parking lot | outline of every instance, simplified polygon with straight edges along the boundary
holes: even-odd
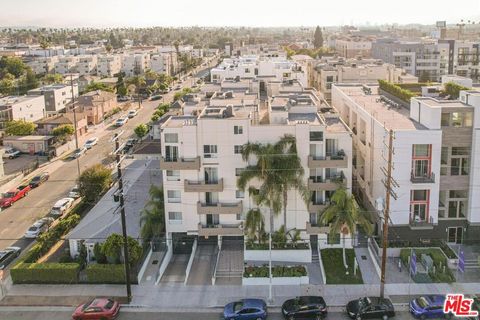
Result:
[[[39,157],[35,155],[34,155],[23,154],[18,157],[13,159],[4,159],[4,169],[5,175],[9,175],[17,173],[20,173],[29,169],[30,168],[34,167],[36,161],[42,161],[43,157]]]

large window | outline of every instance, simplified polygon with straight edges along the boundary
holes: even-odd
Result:
[[[473,116],[472,112],[453,112],[451,113],[442,113],[441,118],[441,126],[462,127],[471,127],[473,122]]]
[[[165,143],[178,143],[178,134],[176,133],[165,133],[164,135],[165,139]]]
[[[241,145],[234,145],[234,154],[241,154],[243,149],[243,146]]]
[[[468,198],[468,190],[451,190],[449,191],[448,214],[448,218],[465,218]]]
[[[431,170],[430,166],[431,160],[430,153],[431,155],[431,145],[425,144],[417,144],[413,145],[412,168],[412,173],[415,178],[425,177],[429,177]]]
[[[178,157],[178,147],[176,146],[165,146],[166,153],[165,158],[166,161],[170,161],[173,162],[177,161]]]
[[[410,201],[411,211],[410,217],[412,222],[428,222],[429,214],[429,190],[411,190],[411,197]]]
[[[323,132],[321,131],[314,131],[310,132],[310,141],[323,141]]]
[[[217,145],[204,145],[204,158],[216,158],[217,156]]]
[[[180,212],[168,212],[168,217],[170,225],[171,224],[181,224],[182,222],[182,213]]]
[[[180,181],[180,171],[178,170],[168,170],[166,171],[167,181]]]
[[[181,191],[179,190],[169,190],[168,189],[167,194],[168,203],[180,203],[181,201]]]
[[[470,148],[466,147],[452,147],[451,158],[451,165],[450,174],[455,176],[462,175],[469,175],[470,165],[469,161],[470,159]]]

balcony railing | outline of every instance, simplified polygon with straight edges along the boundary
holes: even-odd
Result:
[[[415,175],[413,171],[411,173],[411,179],[410,179],[412,183],[435,183],[435,176],[433,172],[425,175]]]
[[[235,224],[206,224],[198,223],[198,235],[201,236],[220,236],[218,235],[225,236],[241,236],[244,234],[243,227],[243,223]]]
[[[337,189],[345,180],[343,174],[338,174],[340,175],[331,176],[325,179],[320,178],[310,178],[308,181],[308,188],[310,191],[325,190],[333,191]]]
[[[240,202],[231,203],[227,203],[221,202],[214,204],[210,204],[201,202],[197,202],[197,213],[200,214],[241,214],[243,210],[243,205],[242,201],[238,201]]]
[[[428,221],[422,220],[418,219],[420,218],[411,217],[410,222],[409,224],[411,229],[416,229],[420,230],[425,229],[433,229],[434,225],[434,222],[433,217],[429,217]]]
[[[223,190],[223,178],[216,181],[199,181],[185,180],[184,183],[184,191],[187,192],[222,192]]]
[[[347,168],[348,166],[348,159],[346,155],[342,152],[332,155],[328,155],[324,157],[316,156],[309,156],[308,159],[308,167],[311,168]]]
[[[306,222],[306,230],[307,234],[328,234],[330,230],[330,227],[328,226],[322,226],[317,224],[313,224],[309,222]]]
[[[160,169],[165,170],[199,170],[200,168],[200,157],[190,158],[169,158],[161,157],[160,160]]]
[[[309,212],[320,212],[324,210],[328,205],[327,206],[326,202],[319,202],[315,201],[315,202],[312,201],[308,203],[308,208]]]

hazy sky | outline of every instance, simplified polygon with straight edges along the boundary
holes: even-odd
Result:
[[[293,0],[179,0],[175,1],[155,0],[0,0],[0,26],[42,26],[63,27],[86,26],[98,27],[121,26],[241,26],[299,26],[355,24],[412,23],[430,24],[438,20],[445,20],[449,23],[455,23],[463,19],[480,19],[480,0],[457,0],[453,1],[441,0]]]

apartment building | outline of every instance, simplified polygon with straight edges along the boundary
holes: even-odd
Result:
[[[58,61],[58,57],[54,56],[52,57],[43,57],[35,58],[31,61],[27,62],[27,65],[31,68],[34,73],[40,75],[44,74],[53,73],[55,70],[55,66]]]
[[[460,101],[442,100],[429,97],[416,97],[412,99],[409,110],[378,94],[378,86],[353,84],[334,84],[332,91],[332,103],[353,133],[353,188],[363,201],[368,210],[378,213],[377,232],[382,228],[383,207],[385,202],[384,171],[387,155],[388,133],[391,129],[394,134],[393,147],[394,151],[392,176],[395,181],[394,190],[396,197],[390,198],[390,238],[417,241],[437,239],[460,244],[467,239],[479,239],[478,235],[480,216],[478,212],[479,186],[474,181],[479,179],[477,171],[473,169],[478,166],[478,134],[476,129],[480,124],[480,119],[473,109],[480,107],[480,92],[474,91],[462,92]]]
[[[471,78],[477,81],[480,80],[479,64],[480,60],[480,41],[450,40],[438,40],[439,44],[447,54],[448,58],[447,70],[448,74],[454,74],[460,76]]]
[[[104,118],[109,112],[117,107],[117,101],[115,93],[108,92],[99,90],[95,90],[84,94],[80,96],[75,104],[75,106],[79,112],[85,113],[88,125],[92,125],[97,124],[103,121]]]
[[[79,55],[77,64],[76,69],[80,76],[87,75],[91,75],[96,74],[97,70],[97,59],[98,61],[97,55],[83,55],[85,56],[80,56]]]
[[[336,112],[321,111],[326,107],[313,90],[304,90],[301,85],[281,82],[272,90],[277,94],[270,97],[265,105],[260,105],[258,94],[241,91],[208,92],[196,101],[195,106],[181,116],[172,116],[161,125],[161,137],[162,155],[160,167],[163,171],[167,238],[173,240],[188,236],[214,240],[243,238],[243,225],[247,211],[257,207],[246,190],[239,190],[236,185],[238,176],[249,164],[243,160],[241,154],[242,146],[248,142],[275,143],[286,134],[295,136],[297,149],[305,174],[305,183],[312,192],[312,198],[306,204],[295,190],[288,191],[287,230],[294,228],[300,230],[303,239],[317,238],[327,240],[328,227],[318,225],[317,213],[326,206],[338,183],[343,183],[350,191],[351,185],[351,133]],[[273,220],[276,229],[283,225],[283,216],[279,215]],[[261,207],[261,211],[264,215],[268,230],[269,209]],[[259,188],[258,182],[252,182],[251,186]]]
[[[418,82],[418,78],[406,73],[403,69],[398,68],[391,64],[384,63],[380,60],[376,59],[347,59],[336,57],[329,57],[314,61],[309,64],[309,86],[316,88],[323,96],[327,101],[331,101],[332,84],[337,83],[375,83],[379,80],[383,80],[395,83],[413,83]]]
[[[336,53],[345,58],[353,58],[360,57],[367,58],[371,57],[372,43],[371,39],[367,39],[356,37],[350,38],[337,38],[335,41],[335,49]]]
[[[121,71],[125,73],[127,76],[131,76],[143,74],[150,66],[150,55],[147,53],[141,52],[143,53],[129,53],[124,55],[122,60],[122,64]]]
[[[150,69],[155,72],[160,73],[171,75],[175,74],[177,65],[177,58],[176,54],[168,53],[162,53],[164,54],[159,54],[151,55],[150,60]]]
[[[68,104],[72,101],[72,88],[70,85],[62,84],[54,84],[30,90],[27,93],[28,96],[43,96],[45,103],[45,109],[47,116],[55,115],[64,110]],[[73,93],[74,97],[78,97],[78,86],[75,82],[73,85]]]
[[[112,77],[120,72],[122,68],[122,57],[119,55],[99,55],[97,59],[97,68],[96,72],[98,76],[107,77]]]
[[[0,130],[4,130],[6,122],[14,120],[22,120],[30,122],[36,121],[44,117],[46,113],[45,106],[45,102],[42,96],[9,96],[0,98]]]
[[[65,74],[72,73],[76,73],[77,71],[77,65],[79,61],[79,57],[75,56],[60,56],[55,64],[55,73],[58,73],[63,75]]]

